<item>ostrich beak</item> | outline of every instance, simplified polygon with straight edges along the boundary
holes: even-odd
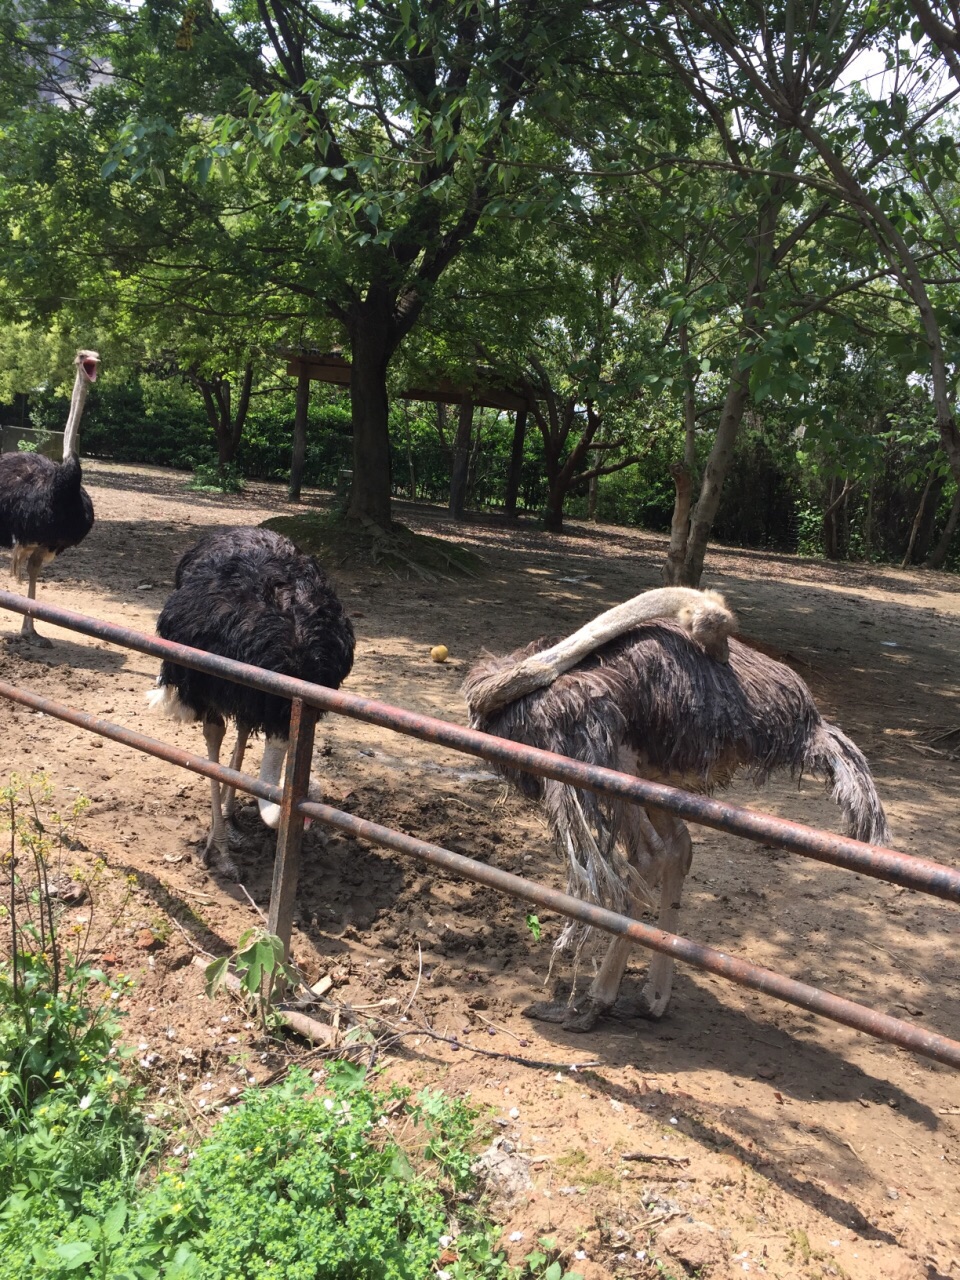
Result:
[[[77,353],[76,363],[82,372],[88,382],[93,383],[97,380],[100,358],[97,352],[89,350],[82,350]]]

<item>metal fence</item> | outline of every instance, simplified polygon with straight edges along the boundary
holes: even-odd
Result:
[[[510,767],[606,794],[665,809],[687,820],[762,842],[954,902],[960,902],[960,872],[943,864],[871,845],[660,784],[577,761],[339,690],[335,691],[0,590],[0,606],[84,634],[291,699],[292,711],[287,766],[282,789],[151,737],[66,706],[27,689],[0,680],[0,696],[282,806],[267,927],[289,945],[305,818],[430,864],[631,941],[945,1064],[960,1068],[960,1043],[728,954],[391,829],[306,798],[317,714],[328,710]]]

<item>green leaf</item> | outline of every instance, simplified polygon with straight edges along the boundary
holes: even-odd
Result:
[[[213,998],[224,982],[228,967],[229,957],[223,957],[212,962],[205,970],[205,990],[208,997]]]
[[[68,1270],[72,1270],[95,1261],[96,1255],[94,1250],[89,1243],[82,1241],[76,1241],[56,1246],[55,1252]]]

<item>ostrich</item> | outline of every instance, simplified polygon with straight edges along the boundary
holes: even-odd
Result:
[[[206,536],[183,555],[175,572],[175,587],[158,618],[157,633],[163,638],[287,675],[336,689],[351,671],[354,652],[354,630],[320,564],[278,533],[260,528],[238,528]],[[152,706],[179,720],[201,720],[208,757],[218,763],[227,719],[235,720],[238,736],[230,767],[240,770],[249,735],[262,730],[266,738],[259,778],[275,785],[280,780],[289,732],[291,707],[289,700],[164,660],[155,688],[146,695]],[[238,875],[230,858],[219,783],[211,778],[211,831],[201,859],[206,866],[214,850],[226,875]],[[271,828],[279,826],[280,806],[258,798],[261,819]],[[228,819],[233,814],[236,799],[233,789],[226,788],[223,798]]]
[[[25,572],[29,580],[28,597],[35,600],[37,577],[42,566],[67,548],[77,545],[87,536],[94,522],[93,503],[81,483],[81,470],[77,445],[80,419],[90,385],[96,381],[101,357],[94,350],[79,350],[75,358],[76,374],[69,415],[63,438],[63,460],[60,464],[38,453],[19,452],[0,455],[0,546],[13,548],[12,573],[21,582]],[[36,633],[33,618],[24,615],[20,636],[24,640],[48,648],[52,642]]]
[[[542,639],[505,658],[485,656],[469,672],[463,688],[473,728],[590,763],[702,792],[726,785],[743,769],[760,785],[775,771],[810,772],[827,780],[853,837],[881,844],[889,839],[883,809],[864,755],[837,727],[823,720],[806,685],[791,669],[731,638],[728,662],[715,661],[676,621],[659,621],[614,637],[548,685],[491,712],[478,707],[477,695],[547,648]],[[686,824],[666,811],[602,796],[553,781],[501,769],[523,794],[541,802],[566,865],[570,894],[634,915],[644,906],[654,907],[652,891],[659,884],[659,928],[676,932],[682,886],[693,856]],[[615,1002],[632,946],[628,940],[613,939],[591,986],[578,1000],[533,1005],[529,1016],[560,1023],[570,1031],[589,1031]],[[651,962],[642,994],[641,1012],[656,1019],[666,1011],[671,992],[673,960],[657,952]],[[570,923],[556,946],[584,944],[585,930]]]

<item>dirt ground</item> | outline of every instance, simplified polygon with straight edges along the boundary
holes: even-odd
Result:
[[[502,1202],[505,1242],[517,1260],[549,1233],[583,1276],[848,1276],[857,1280],[960,1276],[960,1080],[956,1072],[692,970],[680,969],[669,1014],[659,1023],[609,1020],[587,1037],[523,1019],[521,1009],[541,995],[559,922],[544,913],[542,940],[533,939],[522,905],[315,827],[308,833],[293,954],[311,981],[330,974],[336,1002],[394,1027],[383,1057],[386,1078],[470,1093],[529,1173],[530,1185]],[[6,702],[0,705],[0,774],[45,770],[64,801],[79,791],[91,801],[78,862],[102,856],[107,866],[93,925],[96,956],[137,984],[122,1003],[157,1113],[171,1106],[191,1133],[251,1079],[264,1080],[281,1062],[229,997],[207,1001],[195,955],[227,953],[268,903],[274,839],[246,812],[241,887],[201,868],[196,848],[207,824],[208,783],[181,770]],[[746,634],[771,646],[809,682],[824,712],[850,733],[870,758],[899,849],[959,865],[958,761],[931,749],[932,739],[960,725],[955,665],[960,632],[957,580],[946,575],[828,564],[728,549],[711,553],[703,585],[724,590]],[[462,540],[486,560],[484,575],[457,583],[405,581],[371,565],[329,565],[356,628],[359,651],[347,688],[463,723],[458,684],[480,647],[503,651],[543,633],[565,633],[610,605],[658,583],[664,540],[638,531],[572,524],[563,538],[482,519],[455,529],[439,511],[399,504],[397,516],[415,530]],[[682,924],[690,936],[960,1039],[956,906],[706,830],[696,833]],[[334,804],[470,855],[560,886],[562,874],[538,814],[503,788],[482,763],[339,717],[321,721],[314,771]],[[151,633],[179,556],[202,532],[292,511],[278,488],[252,484],[241,498],[190,494],[182,474],[92,462],[84,468],[98,520],[87,541],[44,570],[40,598]],[[41,624],[52,650],[0,645],[0,675],[82,709],[202,752],[199,729],[156,719],[144,703],[157,662]],[[837,813],[816,783],[785,781],[760,793],[742,784],[729,793],[735,801],[837,830]],[[449,646],[447,664],[430,662],[431,644]],[[0,633],[17,631],[20,617],[1,613]],[[88,902],[70,910],[71,921],[89,918]],[[643,972],[638,953],[628,983]]]

